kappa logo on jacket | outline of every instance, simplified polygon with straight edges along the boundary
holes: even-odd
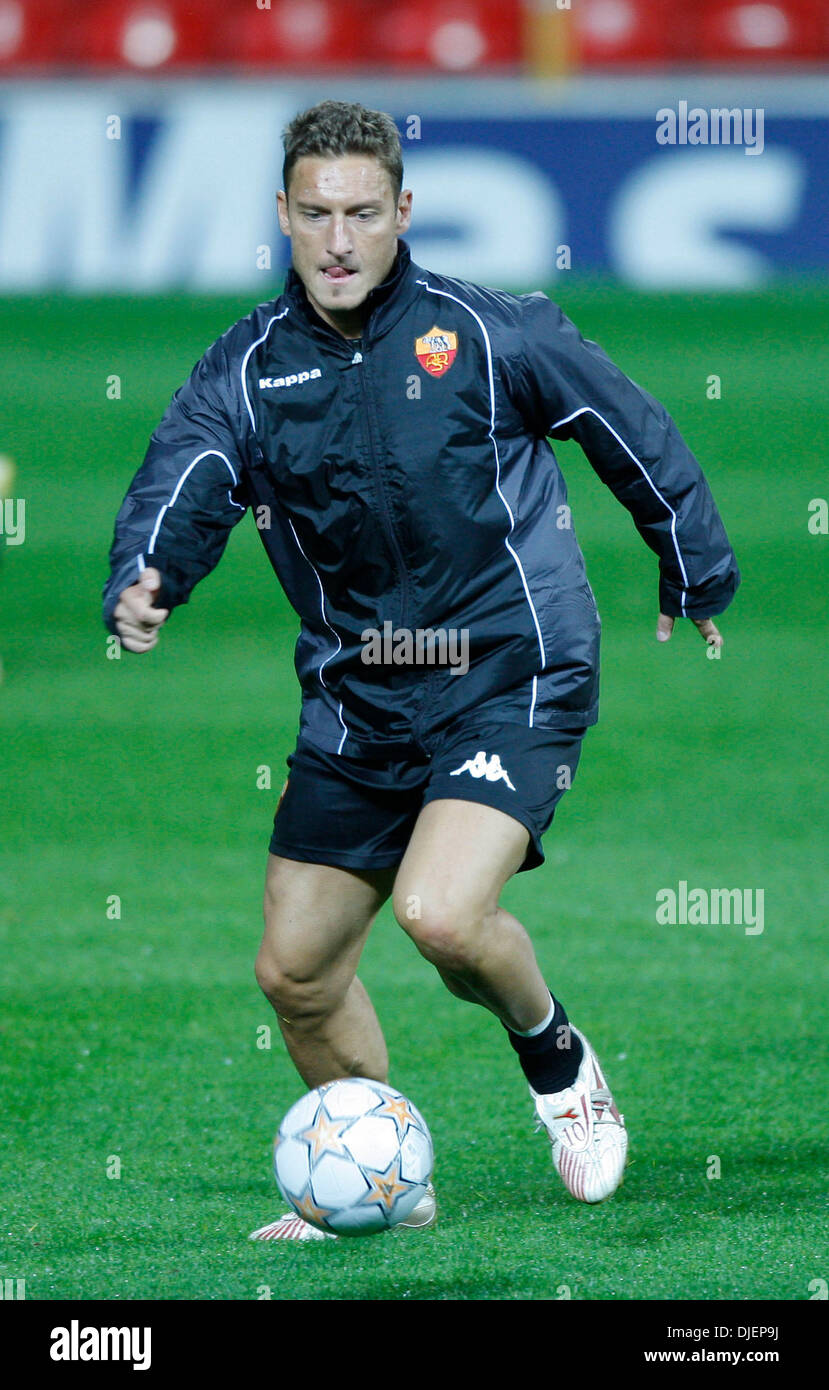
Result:
[[[258,382],[260,390],[276,388],[290,387],[302,384],[310,380],[317,379],[322,376],[322,371],[318,367],[311,370],[286,376],[274,378],[270,377],[260,377]]]
[[[506,770],[501,764],[499,755],[494,754],[488,757],[485,751],[478,751],[473,759],[467,759],[463,765],[449,774],[453,776],[468,772],[475,778],[485,777],[490,782],[504,780],[512,791],[516,790]]]
[[[421,366],[433,376],[439,377],[446,373],[452,365],[457,355],[459,338],[457,333],[441,329],[436,324],[425,334],[415,340],[415,353]]]

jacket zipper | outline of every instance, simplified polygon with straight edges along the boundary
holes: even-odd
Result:
[[[409,577],[401,547],[394,528],[390,505],[379,459],[379,450],[376,446],[374,428],[373,402],[368,388],[366,349],[361,339],[356,346],[355,363],[359,369],[360,390],[363,400],[370,465],[376,482],[381,505],[381,520],[388,544],[397,566],[401,592],[401,608],[400,625],[404,626],[408,616],[409,602]],[[360,359],[356,362],[356,353],[360,353]]]

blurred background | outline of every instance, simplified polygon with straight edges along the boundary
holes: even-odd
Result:
[[[486,282],[547,285],[562,275],[609,275],[641,287],[753,288],[783,273],[824,270],[829,256],[826,159],[829,112],[829,4],[821,0],[296,0],[0,0],[0,289],[15,291],[57,287],[75,290],[267,289],[287,255],[273,224],[273,188],[279,184],[281,131],[294,112],[329,94],[390,110],[399,123],[418,206],[412,248],[421,263]],[[680,121],[679,104],[687,111],[731,110],[752,128],[728,148]],[[657,111],[677,111],[676,143],[657,143]]]
[[[280,288],[288,251],[274,218],[285,124],[324,97],[355,99],[395,116],[414,199],[413,256],[431,270],[521,291],[543,289],[633,377],[667,405],[705,469],[742,567],[743,587],[721,623],[726,646],[716,662],[687,623],[657,646],[655,560],[574,446],[557,447],[603,623],[603,717],[587,739],[577,781],[546,840],[547,864],[510,882],[505,904],[530,926],[544,970],[603,1058],[633,1134],[636,1167],[606,1212],[557,1212],[553,1242],[535,1214],[551,1204],[547,1147],[527,1148],[525,1099],[492,1021],[453,1002],[384,909],[360,967],[387,1031],[395,1080],[428,1115],[440,1156],[441,1227],[415,1272],[403,1252],[351,1251],[323,1285],[312,1261],[280,1297],[342,1297],[341,1270],[354,1297],[553,1297],[562,1277],[581,1298],[808,1298],[809,1279],[824,1271],[816,1206],[823,1198],[813,1096],[825,1091],[825,1051],[817,1023],[825,1000],[827,385],[829,375],[829,2],[822,0],[188,0],[0,0],[0,807],[0,1104],[6,1136],[0,1276],[26,1277],[28,1297],[253,1297],[262,1272],[241,1235],[277,1215],[267,1152],[275,1124],[300,1087],[280,1049],[258,1050],[256,1031],[273,1020],[253,978],[267,840],[299,714],[292,654],[298,623],[274,582],[253,523],[241,522],[219,567],[171,619],[150,657],[122,655],[101,626],[100,599],[115,514],[168,399],[215,337]],[[739,925],[658,925],[655,894],[680,883],[765,893],[765,930],[749,937]],[[103,1176],[111,1154],[123,1157],[124,1181]],[[722,1156],[723,1181],[706,1181],[709,1154]],[[499,1104],[483,1116],[482,1088]]]

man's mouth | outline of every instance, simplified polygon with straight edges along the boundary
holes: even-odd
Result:
[[[352,278],[357,273],[356,270],[341,266],[335,265],[323,268],[323,277],[331,283],[343,283]]]

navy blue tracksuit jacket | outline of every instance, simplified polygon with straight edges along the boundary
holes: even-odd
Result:
[[[735,558],[702,471],[663,406],[630,380],[541,293],[518,296],[434,274],[414,264],[403,241],[390,277],[368,297],[369,313],[361,340],[346,340],[316,315],[296,274],[289,272],[283,293],[230,328],[203,356],[164,414],[117,516],[103,618],[112,632],[118,595],[151,565],[164,575],[160,606],[179,606],[221,557],[231,529],[251,509],[271,563],[302,624],[294,656],[302,691],[301,733],[319,747],[333,752],[382,755],[506,691],[517,692],[516,716],[533,726],[578,727],[596,722],[600,623],[574,529],[568,522],[566,487],[548,439],[576,439],[597,473],[627,509],[659,562],[659,605],[665,614],[700,618],[723,612],[740,582]],[[469,673],[454,677],[449,666],[371,666],[362,659],[366,629],[382,632],[389,621],[394,628],[468,631]]]

